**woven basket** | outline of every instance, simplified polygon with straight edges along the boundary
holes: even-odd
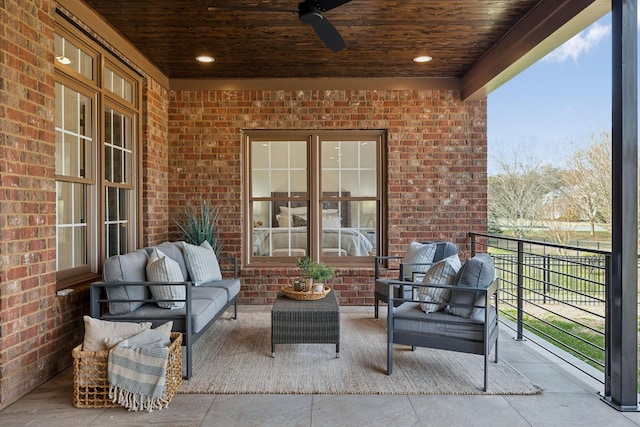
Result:
[[[91,352],[82,350],[82,343],[72,350],[74,373],[74,398],[73,405],[77,408],[101,408],[120,407],[118,403],[113,403],[109,398],[108,363],[108,350]],[[169,403],[182,382],[182,358],[181,349],[182,333],[171,332],[171,343],[169,347],[169,353],[166,376],[166,385],[164,393],[164,397]]]
[[[318,300],[326,297],[331,290],[330,286],[324,285],[324,292],[313,292],[299,291],[295,291],[291,285],[287,285],[282,288],[283,294],[287,297],[291,299],[298,300]]]

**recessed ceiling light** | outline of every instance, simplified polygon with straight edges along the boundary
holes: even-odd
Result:
[[[196,60],[203,63],[210,63],[215,61],[215,59],[213,57],[205,55],[201,55],[196,57]]]
[[[413,59],[414,62],[421,63],[430,62],[433,58],[430,56],[425,55],[423,56],[418,56],[414,58]]]

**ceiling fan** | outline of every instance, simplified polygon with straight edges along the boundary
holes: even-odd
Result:
[[[208,7],[208,11],[229,10],[235,10],[251,12],[274,12],[295,13],[301,21],[310,25],[319,37],[328,48],[335,52],[342,50],[346,47],[344,40],[337,30],[324,16],[324,12],[335,8],[343,4],[347,3],[352,0],[304,0],[298,4],[298,9],[289,9],[264,6],[212,6]]]

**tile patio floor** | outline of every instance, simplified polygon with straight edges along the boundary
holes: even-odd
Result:
[[[72,369],[67,370],[0,412],[0,427],[23,426],[118,426],[292,426],[506,426],[510,427],[527,426],[604,426],[640,426],[640,412],[618,412],[600,400],[598,393],[602,388],[599,383],[527,341],[519,342],[512,339],[513,332],[503,327],[500,338],[500,358],[514,367],[545,390],[543,394],[531,396],[495,396],[439,395],[433,396],[395,395],[236,395],[176,394],[167,409],[150,413],[131,413],[119,408],[101,409],[77,409],[72,406]],[[340,310],[363,310],[373,315],[373,307],[345,307]],[[263,309],[257,306],[240,306],[239,312]]]

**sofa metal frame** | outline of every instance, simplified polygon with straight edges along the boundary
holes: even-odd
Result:
[[[187,281],[183,282],[95,282],[90,285],[90,316],[97,319],[113,321],[130,321],[134,322],[149,321],[155,326],[168,321],[174,321],[173,331],[183,333],[182,345],[186,348],[186,374],[184,378],[188,380],[192,375],[192,358],[193,346],[196,340],[205,333],[208,329],[227,309],[233,305],[233,319],[237,319],[237,296],[227,302],[223,308],[198,332],[194,331],[192,312],[192,282]],[[185,286],[185,299],[162,300],[153,298],[143,299],[107,299],[105,290],[109,287],[136,286],[167,286]],[[176,310],[165,309],[163,316],[153,317],[145,317],[123,314],[117,315],[117,318],[103,315],[109,311],[105,308],[110,303],[117,303],[119,302],[140,302],[147,303],[168,302],[185,302],[185,310],[183,315]],[[238,274],[237,257],[218,257],[222,274],[233,272],[233,279],[237,279]],[[224,267],[230,263],[232,267]],[[176,321],[183,321],[178,324]],[[179,327],[184,324],[184,328]]]

